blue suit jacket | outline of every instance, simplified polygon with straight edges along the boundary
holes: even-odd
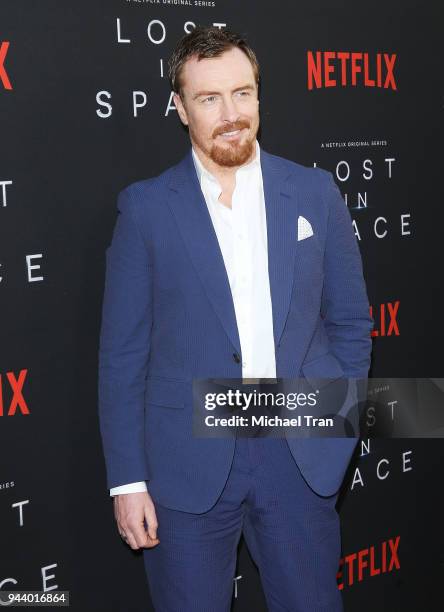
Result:
[[[197,378],[242,378],[241,350],[232,297],[221,251],[194,167],[191,150],[179,163],[154,178],[137,182],[118,193],[118,215],[111,244],[106,252],[106,274],[99,353],[99,416],[109,487],[147,479],[152,498],[170,508],[199,513],[213,506],[226,481],[234,452],[235,439],[195,438],[192,434],[192,379]],[[300,165],[260,150],[266,210],[270,285],[272,302],[277,377],[336,378],[344,376],[366,378],[370,364],[372,324],[358,245],[352,226],[350,214],[330,173]],[[332,495],[338,490],[358,438],[288,439],[289,447],[307,483],[320,495]],[[298,215],[304,216],[312,225],[314,236],[297,241]]]

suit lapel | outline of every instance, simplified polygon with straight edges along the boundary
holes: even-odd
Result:
[[[288,314],[293,286],[297,240],[298,203],[296,194],[291,191],[287,179],[291,172],[282,161],[261,149],[261,161],[265,202],[267,226],[268,260],[268,269],[272,304],[274,337],[276,348],[280,340]]]
[[[222,254],[212,222],[196,173],[190,148],[189,152],[173,170],[169,186],[170,190],[169,204],[195,269],[200,278],[206,294],[232,343],[239,355],[241,351],[233,300]],[[294,273],[294,260],[297,242],[297,207],[296,196],[290,193],[284,182],[290,173],[278,159],[261,149],[261,162],[266,210],[269,274],[273,316],[273,325],[275,345],[279,342],[288,312],[291,296]]]
[[[176,219],[178,227],[195,269],[201,280],[205,291],[217,315],[237,352],[241,354],[241,350],[232,295],[222,254],[209,212],[199,184],[190,149],[185,157],[176,167],[170,182],[170,193],[169,204]]]

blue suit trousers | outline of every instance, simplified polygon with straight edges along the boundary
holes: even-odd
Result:
[[[250,553],[258,568],[269,612],[343,612],[342,598],[335,579],[341,552],[340,523],[336,507],[337,495],[323,497],[315,493],[304,480],[284,438],[238,438],[230,473],[221,495],[212,508],[200,515],[171,509],[154,502],[159,525],[158,530],[159,544],[152,549],[144,549],[144,560],[152,601],[156,612],[229,612],[233,598],[237,548],[242,533]],[[241,580],[237,589],[249,589]]]

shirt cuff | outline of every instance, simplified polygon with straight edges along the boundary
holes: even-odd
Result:
[[[130,483],[125,485],[117,486],[119,487],[114,487],[110,489],[110,495],[111,497],[116,495],[147,491],[146,481],[140,481],[138,482]]]

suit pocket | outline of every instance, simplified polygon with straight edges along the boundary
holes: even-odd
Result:
[[[185,398],[190,394],[191,384],[190,382],[158,377],[148,377],[146,380],[145,404],[175,409],[183,409],[185,406]]]
[[[302,364],[301,369],[304,376],[312,387],[318,389],[323,387],[337,379],[344,377],[344,371],[336,357],[330,353],[326,353],[310,361]]]

